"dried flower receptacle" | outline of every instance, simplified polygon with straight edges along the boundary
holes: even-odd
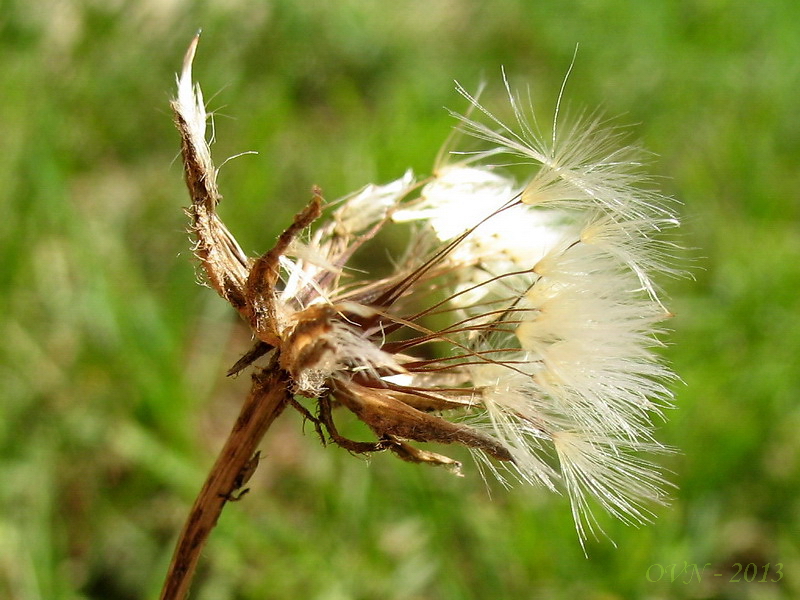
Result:
[[[636,149],[620,145],[620,135],[593,115],[564,128],[555,117],[549,136],[540,136],[506,82],[517,128],[509,128],[462,89],[476,116],[458,116],[462,129],[490,145],[484,151],[450,155],[428,178],[416,179],[411,172],[386,185],[373,185],[326,207],[318,191],[281,236],[273,249],[257,259],[248,259],[217,215],[216,173],[206,139],[206,114],[200,88],[191,81],[196,39],[186,57],[173,107],[181,136],[195,250],[210,286],[233,305],[252,328],[256,345],[230,370],[237,373],[265,355],[272,355],[272,367],[285,373],[290,392],[317,402],[313,413],[292,399],[288,401],[313,421],[323,438],[358,453],[388,450],[408,461],[438,464],[460,473],[461,465],[451,458],[414,446],[415,441],[465,445],[504,481],[514,479],[568,492],[581,540],[597,528],[588,509],[592,501],[629,523],[648,520],[648,504],[663,502],[666,483],[642,454],[666,450],[653,436],[652,420],[672,400],[668,385],[675,377],[654,352],[660,321],[668,316],[652,278],[654,273],[677,274],[671,263],[671,245],[658,239],[663,230],[677,225],[668,200],[646,186]],[[354,255],[370,245],[381,229],[390,227],[414,227],[413,241],[390,275],[372,280],[358,277],[347,268]],[[336,405],[351,411],[376,434],[373,441],[351,441],[340,436],[333,417]],[[530,177],[520,184],[503,173],[492,161],[530,166]]]

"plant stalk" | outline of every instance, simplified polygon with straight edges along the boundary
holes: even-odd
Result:
[[[233,494],[246,483],[257,464],[256,449],[272,422],[280,415],[290,398],[287,375],[276,367],[257,370],[252,377],[252,387],[236,421],[205,482],[194,503],[179,537],[161,593],[160,600],[184,600],[188,594],[201,552],[226,503],[237,498]]]

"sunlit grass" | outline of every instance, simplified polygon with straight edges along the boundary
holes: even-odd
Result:
[[[800,352],[800,202],[800,138],[797,9],[792,2],[502,3],[454,2],[344,3],[240,2],[223,9],[179,4],[171,11],[146,2],[112,8],[94,2],[19,2],[0,16],[0,115],[4,152],[0,165],[0,292],[2,347],[0,365],[0,597],[16,600],[75,598],[132,599],[156,595],[179,527],[247,386],[246,376],[226,381],[222,375],[248,343],[247,333],[212,291],[196,286],[181,206],[186,204],[168,102],[184,47],[198,26],[205,28],[197,69],[216,117],[216,157],[259,151],[227,163],[220,176],[224,216],[249,253],[264,251],[318,183],[329,199],[400,175],[408,166],[425,173],[454,122],[443,107],[463,110],[452,79],[472,89],[487,80],[485,103],[501,95],[501,64],[519,86],[528,84],[546,122],[577,42],[581,46],[567,90],[568,104],[618,114],[658,157],[652,168],[669,192],[684,201],[685,241],[697,281],[669,283],[677,316],[667,352],[685,381],[660,438],[682,451],[668,462],[681,489],[653,525],[637,530],[603,520],[617,547],[602,539],[583,557],[565,499],[525,489],[488,488],[471,466],[464,480],[378,455],[367,463],[335,448],[323,448],[296,414],[285,415],[264,443],[264,460],[245,501],[227,508],[205,554],[196,598],[724,598],[791,598],[797,596],[800,460],[797,357]],[[728,577],[686,585],[647,581],[648,566],[687,561],[729,568],[734,562],[783,563],[785,576],[779,584],[727,583]]]

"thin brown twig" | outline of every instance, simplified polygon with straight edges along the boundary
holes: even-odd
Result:
[[[185,181],[192,201],[187,211],[191,219],[190,231],[194,239],[194,252],[205,272],[207,282],[247,320],[255,326],[260,342],[235,364],[228,374],[238,373],[278,344],[279,340],[268,321],[263,325],[259,318],[264,313],[271,318],[278,259],[296,234],[318,216],[322,201],[318,194],[281,237],[276,248],[252,264],[215,211],[221,199],[216,182],[217,170],[213,163],[205,134],[206,113],[199,88],[192,85],[191,68],[199,37],[199,31],[188,48],[179,80],[178,96],[171,104],[181,139]],[[201,552],[227,501],[242,498],[244,490],[237,494],[258,465],[256,448],[270,426],[291,399],[287,373],[280,368],[276,352],[268,368],[254,371],[251,390],[230,433],[193,505],[177,543],[160,598],[164,600],[183,600],[187,596]]]
[[[290,399],[286,373],[274,366],[258,370],[253,375],[253,383],[249,394],[232,429],[191,510],[179,537],[160,597],[161,600],[182,600],[187,597],[201,552],[227,501],[236,499],[232,494],[243,485],[252,473],[257,462],[254,456],[257,447],[271,424],[281,413]]]

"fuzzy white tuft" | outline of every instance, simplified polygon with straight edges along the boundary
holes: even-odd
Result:
[[[572,502],[576,525],[582,540],[597,529],[588,509],[591,496],[606,510],[628,522],[640,523],[650,516],[642,504],[663,499],[664,482],[654,465],[639,457],[639,453],[667,451],[653,439],[652,420],[673,398],[667,384],[675,377],[656,354],[658,323],[668,316],[652,278],[654,273],[679,274],[670,263],[673,247],[652,237],[677,224],[668,200],[647,188],[636,148],[619,147],[620,135],[616,130],[604,130],[599,118],[584,119],[565,129],[555,128],[548,139],[536,132],[506,83],[519,131],[506,126],[472,96],[460,90],[491,125],[461,116],[465,130],[493,146],[471,158],[470,166],[446,165],[422,191],[420,203],[395,214],[395,220],[424,222],[442,242],[465,236],[448,255],[457,272],[457,288],[450,301],[467,317],[460,321],[460,339],[473,350],[472,383],[482,390],[482,400],[492,434],[513,453],[515,469],[522,480],[552,488],[560,478]],[[477,166],[504,153],[535,169],[529,180],[520,185],[498,173],[495,166]]]

